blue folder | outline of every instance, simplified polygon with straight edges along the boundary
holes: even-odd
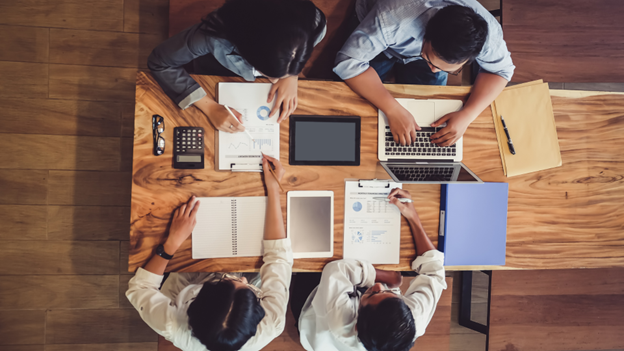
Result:
[[[483,183],[481,184],[441,184],[440,217],[440,223],[438,249],[445,254],[444,266],[467,265],[504,265],[506,253],[506,238],[508,195],[508,183]]]

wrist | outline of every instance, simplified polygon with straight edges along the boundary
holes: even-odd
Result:
[[[176,253],[179,248],[179,245],[174,243],[169,240],[167,240],[163,245],[164,250],[168,255],[172,255],[172,256]]]

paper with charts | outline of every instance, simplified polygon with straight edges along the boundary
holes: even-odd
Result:
[[[345,181],[344,240],[344,258],[362,259],[374,264],[398,264],[400,255],[400,241],[401,215],[399,210],[396,206],[384,201],[375,200],[374,197],[386,197],[393,188],[402,188],[402,184],[386,181],[359,180],[361,181]]]
[[[261,151],[268,155],[279,159],[280,149],[280,126],[277,122],[279,112],[272,117],[268,116],[275,102],[267,103],[267,98],[271,87],[271,83],[237,83],[223,82],[218,84],[218,102],[235,109],[242,114],[243,123],[247,131],[254,137],[254,143],[245,132],[234,133],[218,132],[218,153],[216,163],[219,170],[254,171],[261,171]]]

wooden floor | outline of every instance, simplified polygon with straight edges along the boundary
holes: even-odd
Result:
[[[142,321],[123,295],[131,276],[127,272],[130,183],[134,102],[134,80],[137,69],[144,69],[147,55],[155,45],[167,37],[168,0],[6,0],[0,2],[0,146],[0,241],[4,258],[0,266],[0,351],[70,351],[85,350],[152,351],[157,349],[158,338]],[[485,350],[485,338],[453,323],[451,330],[451,350]],[[454,298],[453,310],[455,321],[457,306]]]

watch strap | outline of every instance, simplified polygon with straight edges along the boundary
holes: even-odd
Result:
[[[157,248],[156,253],[161,257],[167,260],[171,260],[173,257],[173,255],[170,255],[165,252],[164,247],[161,243]]]

